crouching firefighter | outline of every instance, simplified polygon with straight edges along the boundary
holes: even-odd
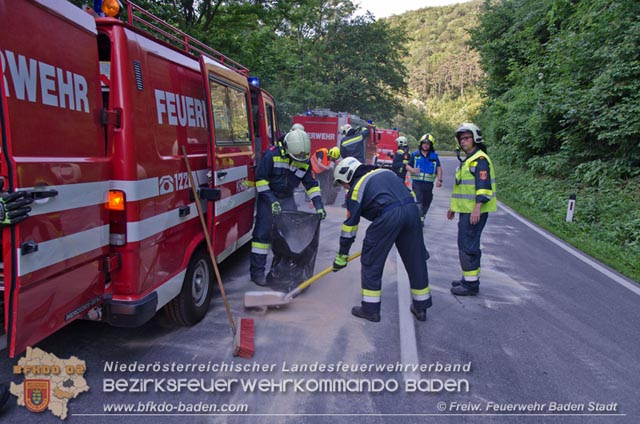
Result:
[[[427,265],[428,253],[425,247],[421,227],[420,214],[412,194],[393,171],[361,164],[357,159],[350,157],[341,161],[334,171],[334,179],[348,191],[347,206],[347,217],[342,226],[339,247],[333,266],[334,272],[346,267],[350,248],[355,239],[361,215],[371,222],[364,238],[361,259],[362,269],[361,273],[362,297],[361,306],[352,307],[352,315],[375,322],[380,322],[381,291],[382,277],[384,265],[391,248],[395,244],[408,274],[411,289],[412,303],[410,310],[418,321],[426,321],[426,311],[432,304],[429,287]]]
[[[297,210],[293,194],[294,189],[302,182],[308,196],[313,203],[316,211],[323,220],[327,216],[321,199],[319,185],[310,172],[309,154],[311,145],[309,136],[304,130],[293,129],[285,136],[281,146],[272,146],[266,150],[256,172],[256,187],[258,194],[256,219],[252,235],[250,263],[250,273],[251,279],[255,284],[263,286],[267,285],[265,274],[267,255],[271,246],[271,231],[274,215],[278,215],[284,210]]]

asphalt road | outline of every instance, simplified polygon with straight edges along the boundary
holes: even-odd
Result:
[[[257,289],[248,279],[248,247],[241,249],[220,266],[235,318],[255,319],[255,355],[250,361],[231,356],[232,339],[222,301],[217,295],[205,320],[192,328],[175,327],[160,315],[139,329],[122,329],[91,322],[77,322],[37,346],[61,358],[74,356],[86,361],[89,391],[70,401],[68,423],[164,422],[355,423],[459,423],[636,423],[640,418],[636,392],[640,384],[640,343],[637,336],[640,325],[640,287],[534,227],[503,206],[490,217],[483,235],[481,290],[478,297],[458,298],[449,293],[450,281],[459,277],[455,221],[447,221],[446,214],[456,158],[443,158],[445,186],[437,190],[423,234],[431,257],[428,262],[433,302],[426,323],[415,322],[408,311],[409,295],[407,276],[394,249],[387,260],[383,285],[381,323],[371,323],[351,316],[350,308],[359,303],[360,262],[354,260],[345,270],[327,275],[285,307],[263,311],[245,310],[242,302],[245,291]],[[345,210],[339,207],[340,195],[336,205],[327,207],[329,218],[322,223],[316,266],[317,272],[332,263]],[[12,396],[0,419],[11,423],[60,422],[48,411],[37,415],[17,406]],[[199,390],[164,391],[168,379],[190,379],[204,382]],[[22,381],[10,373],[17,360],[0,359],[0,379]],[[153,371],[154,366],[199,365],[202,371]],[[150,366],[150,372],[112,371],[115,366]],[[237,411],[200,413],[208,404]],[[105,412],[114,405],[130,405],[134,412]],[[133,379],[150,380],[145,390],[134,391]],[[352,252],[357,252],[367,226],[363,222]],[[124,391],[113,389],[118,378],[128,384]],[[251,369],[218,370],[237,366]]]

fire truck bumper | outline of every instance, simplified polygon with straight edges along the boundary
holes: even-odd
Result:
[[[138,327],[150,320],[155,314],[157,309],[158,301],[157,293],[153,292],[143,298],[135,300],[118,300],[110,299],[105,303],[103,311],[105,320],[111,325],[121,327]]]

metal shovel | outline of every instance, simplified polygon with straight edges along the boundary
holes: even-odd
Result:
[[[301,283],[292,291],[288,293],[284,293],[275,291],[254,291],[246,292],[244,298],[244,304],[246,308],[257,307],[279,306],[288,304],[292,302],[294,298],[310,285],[316,281],[329,273],[333,271],[333,266],[329,266],[324,270]],[[361,255],[361,252],[357,252],[347,258],[347,262],[351,261]]]

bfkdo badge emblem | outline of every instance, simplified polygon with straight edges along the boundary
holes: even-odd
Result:
[[[27,409],[33,412],[41,412],[47,409],[50,399],[50,380],[24,380],[24,402]]]

